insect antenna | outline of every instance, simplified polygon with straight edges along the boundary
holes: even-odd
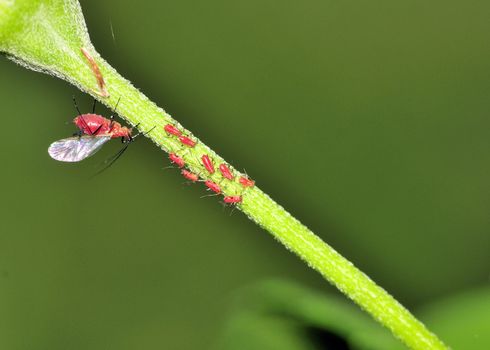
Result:
[[[124,141],[124,138],[122,138],[123,143],[124,142],[124,146],[115,154],[109,158],[104,162],[105,166],[95,174],[93,175],[95,176],[100,174],[106,170],[110,167],[122,156],[129,146],[134,140],[134,138],[142,134],[146,135],[147,134],[152,131],[155,127],[154,127],[148,131],[143,133],[139,133],[133,137],[130,138],[129,141]]]
[[[201,200],[203,198],[211,197],[215,197],[219,195],[220,194],[214,193],[210,193],[212,194],[208,194],[200,196]]]
[[[106,170],[114,164],[124,153],[127,149],[129,145],[129,143],[127,143],[115,154],[109,158],[105,160],[104,165],[105,163],[105,166],[93,175],[95,176],[100,174]]]
[[[131,137],[131,140],[133,140],[137,137],[141,135],[144,135],[145,136],[152,132],[154,130],[156,126],[153,126],[151,129],[145,132],[140,132],[137,134]],[[139,126],[139,122],[135,127],[137,128]]]

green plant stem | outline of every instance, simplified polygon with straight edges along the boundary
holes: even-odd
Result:
[[[133,86],[97,54],[90,42],[79,5],[75,0],[0,0],[0,50],[5,52],[13,59],[29,68],[42,71],[65,79],[96,98],[113,110],[120,97],[117,113],[129,123],[144,132],[154,128],[147,136],[164,151],[177,154],[184,159],[187,168],[206,180],[210,180],[220,185],[224,195],[242,195],[243,201],[238,207],[251,219],[269,232],[288,249],[293,252],[371,315],[380,323],[390,329],[392,333],[412,349],[448,349],[444,344],[407,310],[385,291],[281,207],[257,187],[245,188],[238,181],[239,172],[231,168],[236,177],[231,181],[223,178],[219,171],[209,174],[202,165],[201,155],[208,154],[216,166],[225,161]],[[82,46],[94,57],[104,77],[109,98],[100,97],[99,87],[88,62],[81,52]],[[176,137],[166,134],[163,128],[164,124],[173,124],[198,143],[193,147],[184,146]]]
[[[445,345],[408,311],[383,289],[291,215],[256,186],[245,190],[239,183],[225,180],[218,171],[211,175],[203,168],[200,157],[204,154],[208,154],[216,165],[226,162],[207,146],[191,135],[198,142],[194,148],[186,148],[174,137],[170,137],[163,131],[163,125],[171,123],[184,130],[179,123],[149,100],[103,60],[98,57],[98,63],[107,81],[108,90],[111,96],[109,100],[94,96],[113,109],[119,98],[118,113],[132,125],[139,124],[140,130],[145,131],[157,127],[147,135],[155,144],[168,153],[175,153],[181,156],[190,170],[200,175],[204,179],[219,183],[225,195],[242,195],[244,201],[238,207],[251,219],[269,232],[288,249],[293,252],[355,302],[412,349],[446,349]]]

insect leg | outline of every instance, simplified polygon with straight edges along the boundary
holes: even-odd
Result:
[[[74,95],[72,96],[73,102],[75,107],[77,112],[78,112],[78,115],[81,115],[82,113],[80,111]]]
[[[115,115],[111,115],[110,120],[111,121],[110,124],[109,133],[112,132],[114,125],[114,121]],[[121,97],[120,96],[115,106],[114,110],[115,114],[117,114],[117,110],[119,103],[121,99]]]
[[[149,130],[145,132],[140,132],[130,138],[133,140],[137,137],[141,135],[147,136],[145,135],[148,135],[152,130],[153,132],[153,128],[154,130],[156,126],[153,127]],[[138,123],[135,127],[137,128],[138,127],[140,123]]]
[[[114,164],[114,162],[118,160],[127,149],[129,145],[130,144],[127,144],[119,150],[116,154],[109,158],[104,162],[107,165],[95,174],[96,175],[97,175],[108,169],[108,168]]]
[[[83,117],[81,112],[80,111],[74,95],[72,97],[74,105],[78,113],[78,115],[82,121],[85,127],[90,133],[92,136],[93,134],[90,129],[90,128]],[[77,135],[81,136],[83,133],[81,130],[75,134],[73,135]],[[95,100],[94,101],[95,103]]]

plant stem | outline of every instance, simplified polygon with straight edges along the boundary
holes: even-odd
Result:
[[[184,130],[181,125],[168,114],[149,100],[103,60],[98,58],[99,65],[107,81],[108,91],[112,97],[105,99],[95,96],[102,102],[113,108],[121,95],[121,100],[118,106],[118,113],[131,124],[140,124],[140,130],[148,130],[157,126],[148,136],[155,144],[168,153],[175,153],[181,156],[190,170],[201,175],[202,178],[219,183],[225,195],[242,195],[244,201],[238,207],[252,220],[268,231],[288,249],[298,256],[383,325],[390,329],[392,333],[412,349],[447,349],[447,347],[405,308],[383,289],[291,215],[267,195],[257,187],[244,189],[238,182],[224,179],[220,173],[209,174],[203,167],[200,157],[207,153],[217,165],[226,162],[208,147],[193,136],[197,143],[194,148],[186,148],[174,137],[169,137],[162,128],[165,124],[175,125]]]
[[[201,156],[207,154],[216,166],[225,162],[222,158],[201,142],[162,109],[157,106],[119,74],[97,54],[90,42],[79,5],[75,0],[21,0],[17,9],[11,0],[0,0],[0,50],[7,52],[12,58],[30,68],[47,72],[65,79],[96,98],[113,110],[118,100],[117,113],[144,132],[156,127],[146,135],[165,152],[178,154],[185,162],[187,168],[202,178],[218,184],[226,196],[242,195],[242,202],[238,206],[249,218],[268,231],[289,250],[293,252],[371,315],[380,323],[390,329],[392,333],[412,349],[423,350],[448,348],[407,310],[385,291],[281,207],[257,187],[245,187],[238,182],[239,173],[231,167],[235,180],[227,180],[217,171],[211,174],[203,167]],[[172,124],[198,143],[193,147],[184,146],[175,136],[167,134],[162,127],[167,124]],[[93,57],[104,79],[109,98],[102,97],[93,71],[82,48]],[[8,19],[8,26],[2,26],[2,16]]]

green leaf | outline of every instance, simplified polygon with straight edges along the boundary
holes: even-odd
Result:
[[[83,48],[98,61],[102,60],[91,44],[80,5],[77,0],[0,0],[0,51],[6,53],[8,58],[30,69],[52,75],[67,80],[82,90],[92,94],[97,93],[98,87],[89,63],[80,50]]]
[[[221,350],[269,349],[294,350],[330,349],[389,350],[406,349],[403,345],[393,338],[388,331],[377,326],[376,322],[349,302],[331,295],[327,295],[312,291],[291,283],[280,281],[269,281],[245,289],[238,293],[217,348]]]
[[[432,326],[434,331],[441,335],[454,349],[475,350],[490,349],[490,288],[487,287],[471,291],[436,302],[425,308],[419,313],[429,326]]]
[[[252,349],[271,350],[275,349],[288,350],[342,349],[359,350],[394,350],[406,348],[390,336],[389,332],[376,326],[375,322],[365,314],[346,301],[335,296],[318,293],[292,283],[277,280],[264,282],[258,285],[243,289],[237,295],[220,339],[218,349],[223,350],[239,350]],[[453,349],[477,350],[490,349],[490,288],[482,288],[438,301],[416,312],[429,326],[446,339]]]

